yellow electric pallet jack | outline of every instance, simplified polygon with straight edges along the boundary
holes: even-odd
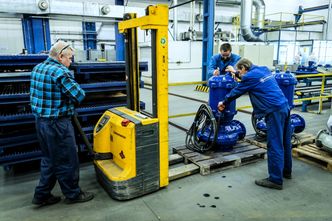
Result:
[[[127,97],[127,107],[112,108],[106,111],[100,119],[94,129],[94,152],[99,155],[99,160],[94,159],[94,164],[97,178],[100,183],[113,199],[125,200],[137,197],[157,190],[168,185],[169,182],[168,177],[168,5],[157,5],[155,6],[149,6],[146,10],[146,15],[137,19],[135,13],[124,14],[124,21],[119,23],[119,31],[125,35],[126,53]],[[152,116],[148,116],[140,113],[139,86],[139,70],[137,38],[137,28],[139,27],[143,30],[151,30],[152,64],[152,94],[153,106]],[[108,156],[112,155],[112,159],[102,159],[102,155]]]

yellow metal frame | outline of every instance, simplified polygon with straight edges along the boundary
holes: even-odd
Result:
[[[192,85],[205,84],[208,82],[206,81],[198,81],[194,82],[181,82],[173,83],[169,83],[168,86],[177,86]]]
[[[147,9],[147,15],[142,17],[123,21],[119,23],[119,32],[123,33],[127,30],[133,28],[139,28],[143,30],[147,30],[152,29],[156,30],[156,57],[157,85],[153,85],[157,87],[157,98],[158,102],[157,109],[157,116],[159,120],[159,134],[160,156],[160,187],[167,186],[169,182],[168,175],[168,6],[160,4],[161,5],[149,6]]]
[[[320,94],[318,97],[304,98],[299,99],[295,99],[294,102],[300,102],[308,100],[315,100],[319,99],[319,105],[318,110],[316,113],[320,114],[322,112],[323,100],[325,98],[331,98],[332,96],[332,94],[328,95],[324,95],[325,87],[325,81],[326,77],[331,76],[332,76],[332,73],[326,73],[322,74],[311,74],[295,76],[297,79],[304,78],[318,77],[322,77],[322,80]]]

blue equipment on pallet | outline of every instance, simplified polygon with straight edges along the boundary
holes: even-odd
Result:
[[[213,76],[209,79],[209,106],[203,104],[198,111],[193,124],[187,134],[186,145],[190,149],[202,152],[206,151],[214,147],[218,150],[224,151],[228,151],[235,145],[237,141],[243,139],[246,133],[246,127],[240,122],[233,119],[236,113],[236,101],[231,102],[222,113],[218,111],[218,103],[223,100],[228,93],[235,87],[237,83],[230,74],[225,74],[227,75]]]
[[[284,72],[279,72],[281,71],[277,69],[275,73],[274,72],[274,76],[280,88],[287,99],[290,108],[293,109],[294,105],[293,103],[294,97],[294,92],[295,86],[297,82],[296,78],[288,71]],[[255,130],[258,135],[262,136],[266,136],[267,127],[266,124],[264,117],[259,119],[256,118],[253,113],[252,118],[252,123]],[[291,125],[294,130],[294,133],[298,133],[302,132],[305,128],[305,121],[300,115],[296,114],[291,114],[290,117],[291,121]]]
[[[29,91],[30,89],[30,72],[34,66],[46,59],[48,55],[9,55],[7,56],[0,56],[0,165],[6,166],[29,161],[40,159],[41,153],[35,132],[34,123],[34,117],[30,109]],[[122,106],[126,106],[127,102],[126,89],[127,85],[125,75],[125,62],[96,62],[92,63],[73,63],[70,68],[75,73],[75,78],[80,85],[86,92],[86,97],[82,104],[77,109],[78,116],[84,131],[92,144],[92,135],[94,126],[101,116],[107,109]],[[77,139],[78,148],[80,153],[86,154],[86,147],[80,139]],[[146,71],[148,67],[147,62],[140,62],[140,72]],[[140,105],[143,110],[145,105],[142,101]]]
[[[298,75],[303,74],[315,74],[320,73],[317,70],[317,65],[316,67],[314,62],[309,62],[309,65],[307,66],[303,65],[299,65],[297,69],[294,73]]]

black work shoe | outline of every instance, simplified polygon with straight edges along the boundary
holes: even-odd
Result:
[[[68,204],[79,203],[81,203],[89,201],[93,199],[94,198],[94,194],[89,192],[85,192],[81,191],[78,196],[79,197],[77,197],[73,199],[66,198],[64,202]]]
[[[40,206],[52,205],[57,203],[62,200],[60,196],[55,196],[51,195],[50,197],[45,200],[38,199],[34,197],[32,201],[32,205],[33,204]]]
[[[259,180],[255,180],[255,184],[263,187],[271,188],[281,190],[283,189],[282,183],[281,185],[279,184],[274,183],[267,178]]]
[[[292,174],[291,173],[287,174],[289,173],[285,173],[284,172],[283,177],[287,179],[292,179]]]

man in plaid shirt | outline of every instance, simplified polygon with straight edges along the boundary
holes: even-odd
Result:
[[[54,44],[50,50],[49,58],[35,67],[31,73],[30,98],[32,112],[35,116],[36,120],[36,131],[42,152],[41,167],[41,175],[39,183],[35,190],[34,197],[32,203],[38,205],[49,205],[54,204],[60,201],[61,197],[52,195],[51,192],[58,180],[62,191],[66,198],[64,202],[69,203],[85,202],[93,199],[94,195],[88,192],[83,192],[78,185],[79,179],[79,167],[74,130],[71,119],[75,111],[75,106],[79,104],[85,97],[85,93],[75,80],[73,75],[68,69],[72,61],[73,54],[73,50],[67,42],[59,41]]]

